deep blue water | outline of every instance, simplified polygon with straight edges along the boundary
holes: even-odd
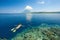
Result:
[[[29,25],[33,26],[37,26],[43,23],[49,24],[53,24],[51,25],[56,24],[60,25],[60,14],[58,13],[52,14],[54,13],[49,14],[51,13],[48,14],[48,13],[43,14],[45,13],[41,14],[40,12],[40,14],[34,13],[36,14],[32,14],[32,18],[31,21],[27,21],[26,18],[26,14],[20,13],[21,14],[15,13],[16,14],[11,13],[10,15],[10,13],[6,13],[4,14],[0,13],[0,38],[7,38],[8,39],[14,37],[15,35],[28,27],[29,27]],[[15,26],[19,24],[22,24],[24,26],[22,28],[18,29],[15,33],[11,32],[11,29],[15,27],[17,27]]]

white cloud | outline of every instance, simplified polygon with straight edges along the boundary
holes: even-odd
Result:
[[[27,6],[26,5],[25,10],[31,10],[34,9],[30,6]]]
[[[36,2],[39,4],[45,4],[45,1],[38,1],[40,2]]]
[[[26,20],[31,21],[32,17],[32,15],[29,11],[30,11],[33,9],[32,7],[27,5],[25,8],[26,11],[27,9],[28,13],[27,11],[26,18]]]

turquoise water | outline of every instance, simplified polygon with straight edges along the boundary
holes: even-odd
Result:
[[[14,13],[9,14],[11,13],[6,13],[4,14],[0,13],[0,38],[4,39],[2,38],[12,39],[10,38],[15,37],[16,34],[21,32],[25,29],[29,27],[30,29],[30,26],[38,26],[43,23],[45,23],[51,25],[56,25],[54,24],[60,25],[60,14],[58,13],[48,13],[50,14],[46,13],[32,13],[32,16],[31,21],[26,20],[26,14],[22,13],[18,14],[19,13],[12,14]],[[11,32],[11,29],[15,27],[17,27],[15,26],[21,24],[24,26],[19,29],[17,30],[19,31],[14,32],[16,33]]]

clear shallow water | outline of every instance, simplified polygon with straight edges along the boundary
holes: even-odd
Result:
[[[26,19],[26,15],[22,13],[20,14],[0,14],[0,38],[5,38],[9,39],[15,36],[17,33],[22,32],[22,30],[27,29],[25,28],[29,27],[29,25],[33,26],[37,26],[43,23],[50,24],[48,25],[52,24],[51,25],[57,24],[60,25],[60,14],[58,13],[52,14],[54,13],[49,14],[51,13],[48,14],[48,13],[43,14],[45,13],[41,14],[36,14],[38,13],[32,14],[32,18],[31,21],[27,21]],[[14,32],[16,33],[11,32],[11,28],[17,27],[15,26],[19,24],[23,24],[24,26],[19,29],[17,30],[19,31]]]

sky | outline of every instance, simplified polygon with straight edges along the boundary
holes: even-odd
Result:
[[[45,12],[52,11],[60,11],[60,0],[0,0],[0,13],[19,13],[24,11],[27,5],[28,6],[31,8],[33,9],[30,11],[36,12],[45,11],[43,12],[47,11]]]

